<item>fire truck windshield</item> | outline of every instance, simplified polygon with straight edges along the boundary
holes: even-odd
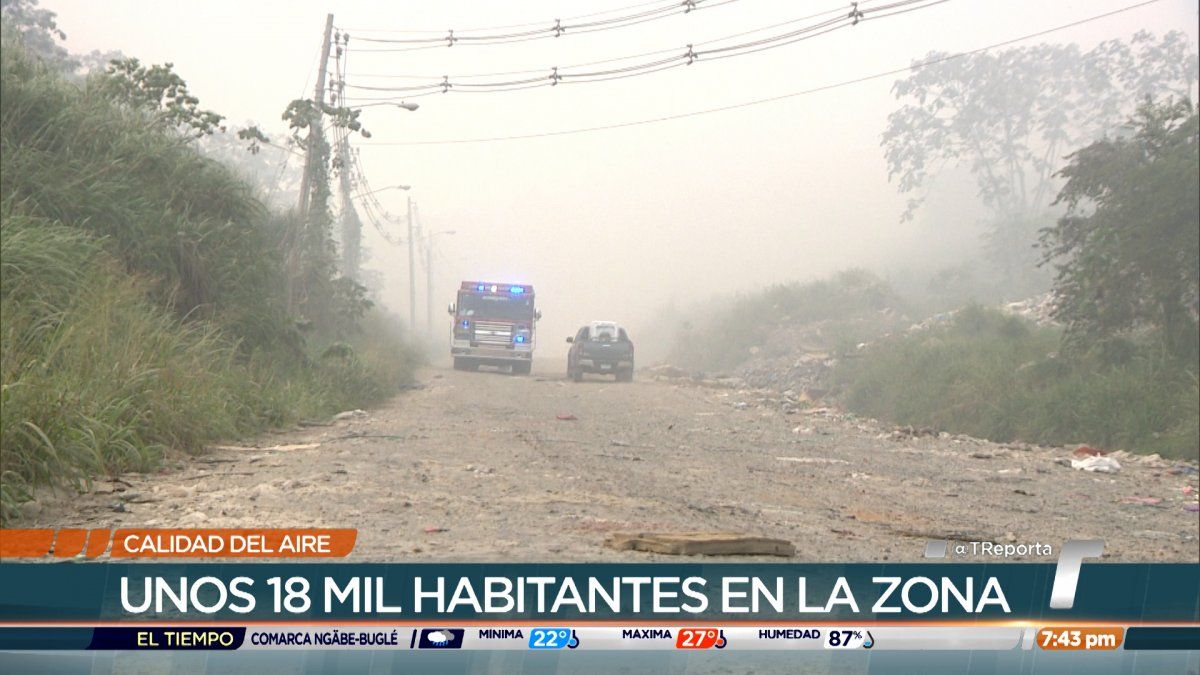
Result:
[[[457,309],[459,316],[515,321],[521,320],[532,321],[534,314],[534,298],[526,296],[515,296],[507,294],[483,294],[459,293]]]

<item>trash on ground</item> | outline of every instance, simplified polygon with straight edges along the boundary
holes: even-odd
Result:
[[[1121,503],[1128,504],[1134,504],[1150,506],[1154,506],[1162,503],[1163,499],[1155,497],[1129,496],[1121,498]]]
[[[366,417],[367,415],[366,411],[360,409],[356,409],[338,413],[331,418],[336,421],[340,421],[357,418]]]
[[[1089,472],[1114,473],[1120,471],[1121,467],[1119,463],[1113,458],[1101,456],[1088,456],[1083,459],[1074,459],[1070,460],[1071,467],[1077,470],[1081,470]]]
[[[575,415],[569,412],[561,412],[556,415],[556,419],[562,421],[574,421],[579,419]]]
[[[448,528],[435,526],[429,526],[424,528],[424,533],[442,533],[450,531]]]
[[[321,443],[312,443],[292,444],[271,446],[263,449],[263,450],[284,452],[311,449],[316,448],[321,446]]]
[[[893,440],[904,440],[913,438],[938,436],[938,433],[933,429],[929,427],[915,427],[911,426],[897,427],[887,436]]]
[[[1077,457],[1098,456],[1106,455],[1109,453],[1087,445],[1080,445],[1074,450],[1073,455]]]
[[[690,376],[688,372],[680,368],[669,365],[659,365],[647,369],[648,372],[656,376],[660,376],[666,378],[684,378]]]
[[[776,460],[800,463],[817,463],[840,464],[850,464],[847,460],[833,458],[815,457],[776,457]]]
[[[1184,505],[1184,510],[1191,512],[1200,512],[1200,503],[1189,503]]]
[[[795,546],[786,540],[722,532],[663,532],[643,533],[613,532],[606,539],[603,545],[618,550],[628,550],[650,552],[671,555],[767,555],[787,557],[795,556]]]
[[[236,451],[290,451],[310,449],[320,447],[322,443],[316,442],[311,443],[293,444],[286,444],[263,447],[255,447],[224,445],[215,445],[207,446],[207,450]]]

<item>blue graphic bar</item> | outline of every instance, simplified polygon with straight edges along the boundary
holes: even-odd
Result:
[[[1126,632],[1124,648],[1128,650],[1164,650],[1193,651],[1200,650],[1200,627],[1130,627]]]

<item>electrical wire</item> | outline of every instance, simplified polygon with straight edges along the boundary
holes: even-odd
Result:
[[[395,239],[387,232],[382,223],[384,221],[396,223],[394,219],[386,215],[386,209],[378,202],[362,167],[357,153],[348,152],[349,164],[342,169],[350,171],[351,184],[361,187],[362,191],[350,195],[352,202],[357,197],[368,220],[387,243],[396,246],[406,245],[404,240]]]
[[[663,0],[649,0],[649,1],[622,7],[599,11],[588,14],[573,16],[566,20],[571,21],[620,12],[631,9],[635,9],[653,5],[661,4]],[[394,29],[372,28],[347,28],[348,31],[372,33],[395,33],[399,34],[408,33],[440,34],[447,32],[443,29]],[[544,24],[545,20],[541,21],[485,27],[480,27],[469,29],[463,29],[463,32],[479,32],[511,29]]]
[[[417,146],[469,144],[564,136],[652,124],[750,107],[839,88],[868,81],[889,77],[992,50],[1064,30],[1161,2],[1163,0],[1146,0],[1125,7],[970,50],[949,54],[906,66],[812,88],[734,104],[646,119],[581,128],[504,136],[441,140],[413,141],[373,142],[362,147]]]
[[[443,31],[441,36],[398,38],[366,37],[355,40],[370,43],[412,45],[408,47],[392,48],[356,48],[356,51],[369,52],[410,51],[414,49],[451,47],[458,44],[469,45],[504,44],[535,39],[544,39],[627,27],[672,16],[730,4],[740,0],[684,0],[674,1],[631,14],[574,23],[569,19],[565,24],[560,20],[525,25],[540,27],[514,32],[475,35],[473,30]]]
[[[441,80],[406,86],[380,86],[348,84],[347,88],[372,92],[393,92],[410,95],[475,91],[498,92],[520,90],[563,83],[599,82],[659,72],[675,65],[689,65],[697,61],[729,58],[789,45],[837,30],[852,27],[863,21],[882,18],[939,5],[949,0],[898,0],[890,4],[865,10],[852,5],[850,12],[780,34],[760,38],[746,42],[697,50],[694,44],[675,49],[672,56],[647,62],[595,71],[571,72],[569,68],[556,67],[539,70],[540,76],[520,79],[489,82],[451,82],[448,76],[443,76]],[[371,100],[391,100],[386,97]]]
[[[446,77],[456,80],[537,73],[546,73],[546,68],[485,73],[449,75],[421,75],[350,73],[349,78],[405,79],[425,80]],[[848,13],[854,5],[842,4],[836,8],[745,31],[694,43],[695,46],[703,46],[792,24],[837,13]],[[648,56],[655,56],[667,53],[677,52],[679,48],[673,47],[619,57],[609,58],[561,67],[563,69],[571,69],[622,61]],[[863,0],[859,5],[864,5],[877,0]]]

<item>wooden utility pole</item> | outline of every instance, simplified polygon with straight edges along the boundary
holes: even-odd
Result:
[[[432,249],[433,251],[433,233],[427,233],[425,237],[426,295],[426,304],[427,332],[430,337],[434,336],[433,315],[433,293],[434,277],[432,268],[433,260]]]
[[[407,226],[409,286],[410,331],[415,331],[417,323],[416,314],[415,264],[414,255],[415,240],[414,233],[414,210],[412,198],[410,196],[407,201]]]
[[[302,180],[299,202],[299,211],[302,216],[307,214],[309,206],[309,201],[313,178],[316,168],[317,158],[313,151],[314,146],[319,143],[323,136],[322,123],[321,118],[324,101],[327,67],[332,39],[333,15],[327,13],[323,36],[323,41],[318,69],[318,76],[314,91],[313,102],[316,107],[314,119],[310,121],[310,127],[306,153],[306,160]]]
[[[342,200],[341,213],[341,275],[358,282],[361,256],[361,223],[354,208],[352,200],[352,187],[349,175],[349,170],[351,159],[349,146],[346,136],[339,140],[337,153],[342,164],[339,177]]]

